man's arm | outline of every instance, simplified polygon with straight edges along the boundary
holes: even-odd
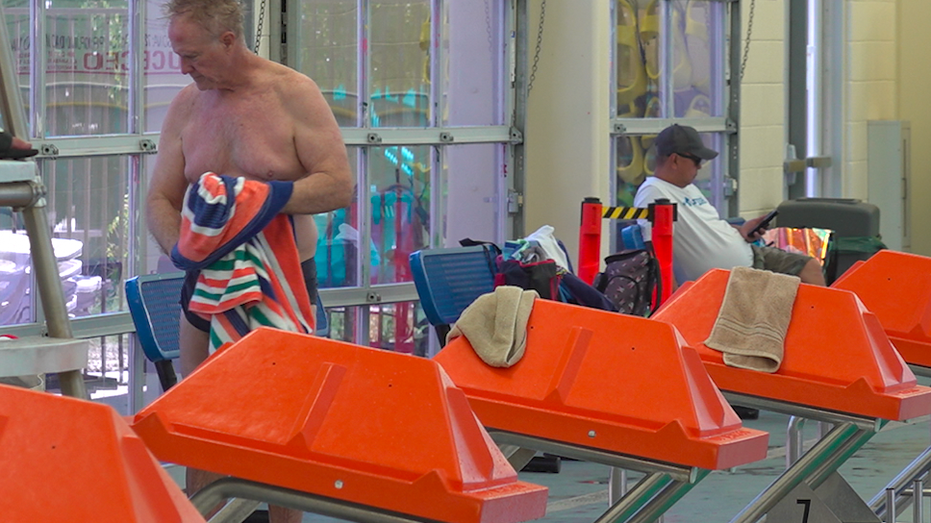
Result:
[[[185,163],[182,149],[181,132],[183,125],[183,117],[189,103],[184,89],[172,102],[162,126],[157,155],[148,190],[146,204],[146,218],[148,229],[164,253],[168,254],[179,239],[181,222],[181,211],[184,195],[188,184],[184,174]]]
[[[282,212],[290,214],[316,214],[346,207],[351,204],[355,183],[348,159],[347,151],[337,122],[317,85],[307,77],[300,75],[301,81],[295,83],[293,91],[289,97],[289,104],[295,117],[295,144],[299,160],[308,174],[294,184],[294,193]]]

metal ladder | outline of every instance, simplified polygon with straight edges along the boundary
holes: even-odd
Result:
[[[32,266],[45,318],[48,336],[29,336],[0,343],[0,376],[7,377],[42,374],[52,372],[58,373],[62,394],[84,399],[88,398],[81,370],[86,366],[88,344],[86,340],[74,339],[65,303],[56,260],[53,249],[46,211],[45,186],[37,175],[35,162],[0,160],[0,206],[10,207],[22,213],[30,244]]]

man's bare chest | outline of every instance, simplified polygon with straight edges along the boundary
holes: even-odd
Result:
[[[259,179],[292,180],[300,177],[304,170],[299,161],[294,143],[294,123],[292,117],[279,105],[258,98],[252,103],[218,104],[208,107],[200,107],[193,111],[182,134],[182,145],[185,158],[185,174],[190,179],[195,179],[207,171]]]

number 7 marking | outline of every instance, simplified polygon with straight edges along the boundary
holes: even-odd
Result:
[[[798,499],[797,504],[804,505],[804,512],[802,518],[802,523],[808,523],[809,513],[810,509],[811,501],[810,499]]]

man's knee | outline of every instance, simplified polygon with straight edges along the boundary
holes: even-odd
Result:
[[[825,286],[826,284],[823,273],[822,264],[812,257],[806,264],[800,272],[798,276],[799,276],[803,283]]]

